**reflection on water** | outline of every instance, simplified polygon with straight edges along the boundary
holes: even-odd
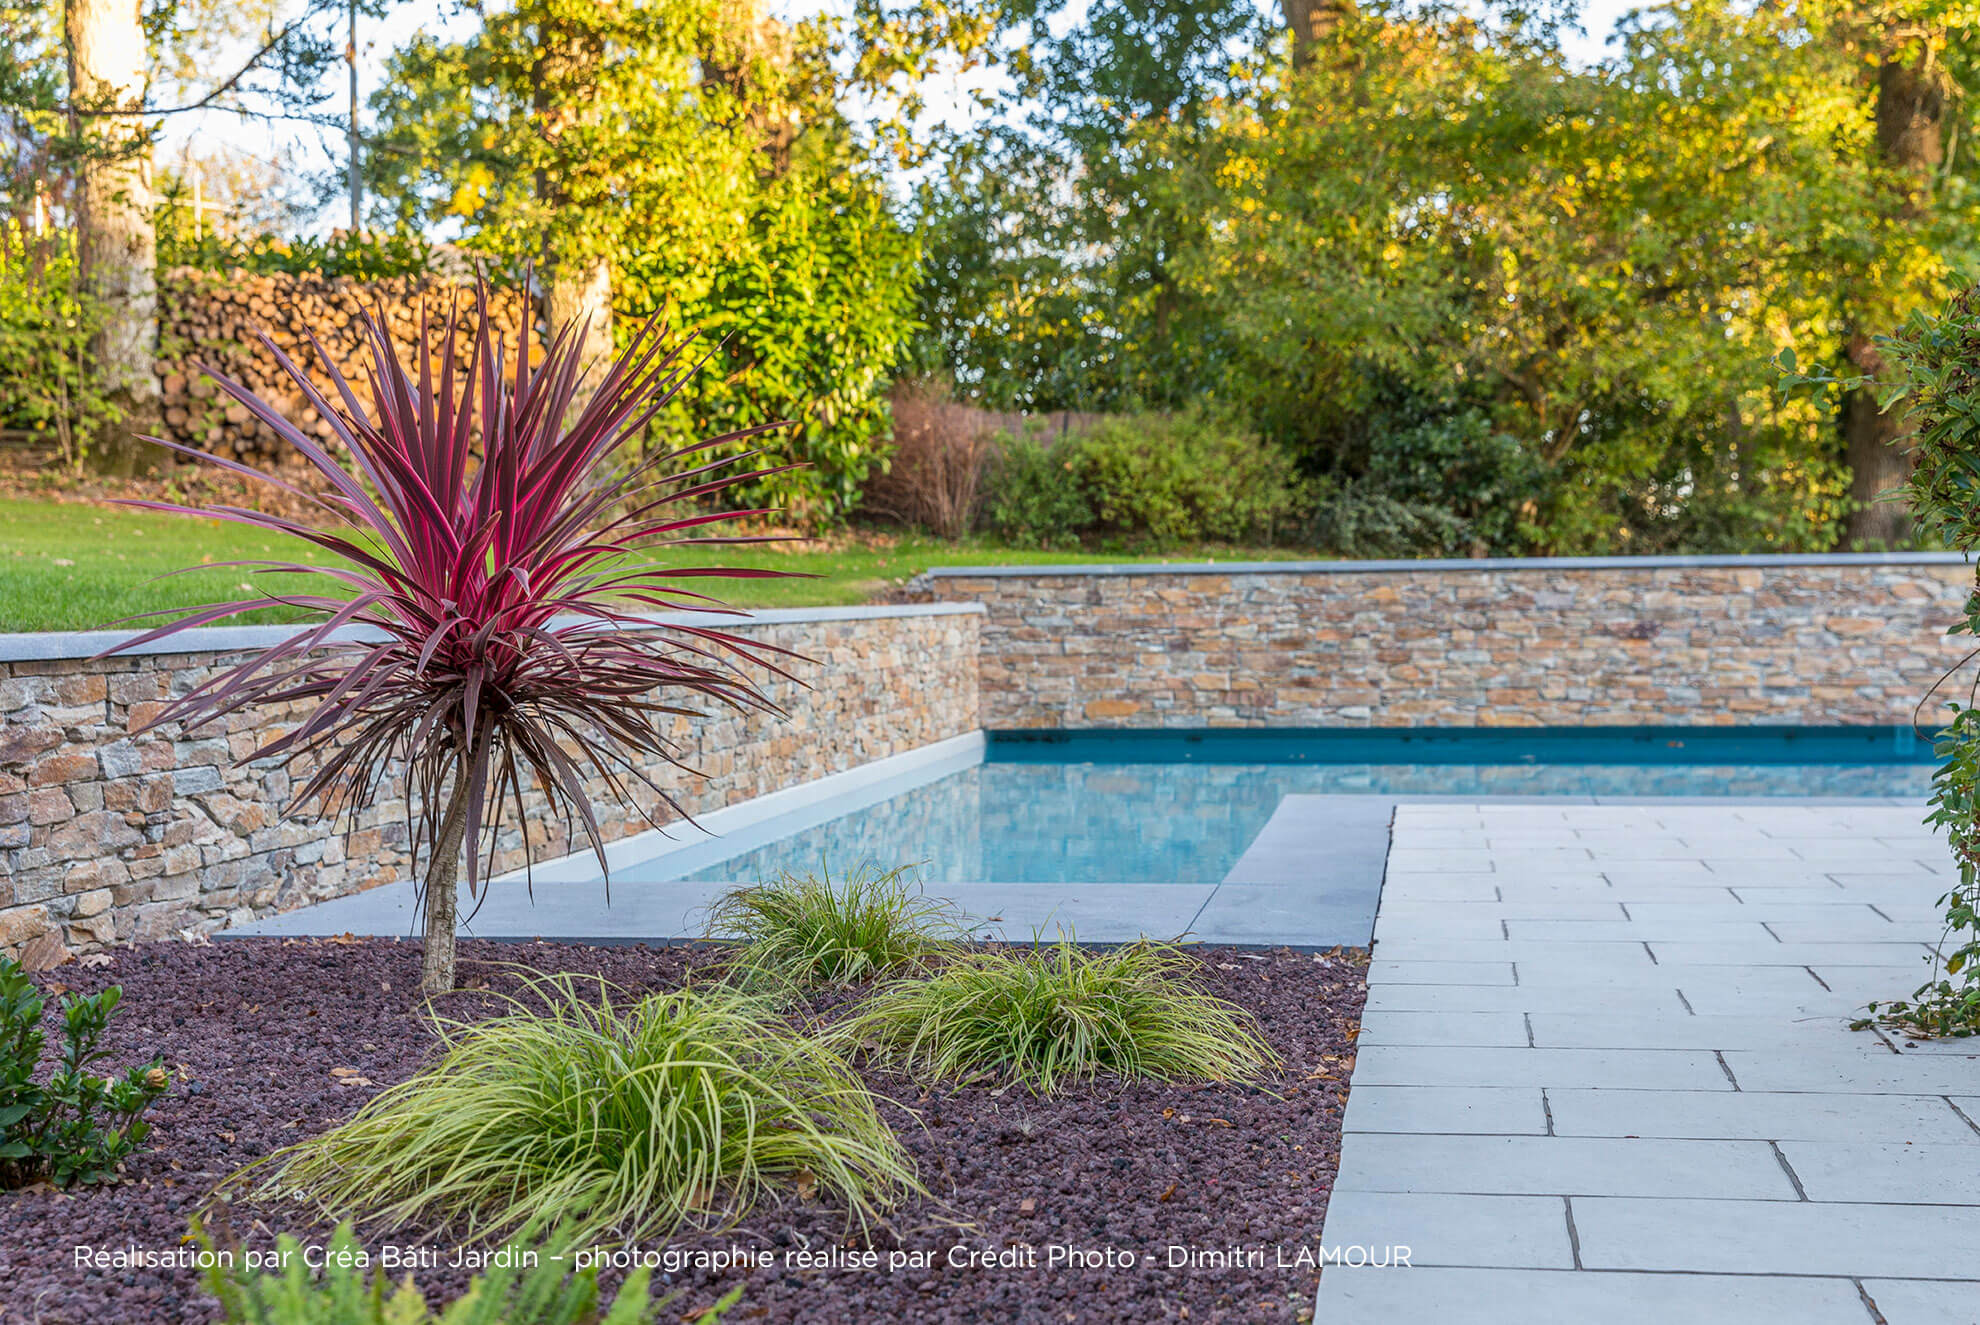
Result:
[[[1223,878],[1286,794],[1728,796],[1905,796],[1925,800],[1932,770],[1926,765],[1460,765],[1366,764],[1290,765],[985,763],[697,872],[696,879],[749,883],[784,870],[846,870],[867,860],[883,867],[921,862],[924,882],[1215,882]]]

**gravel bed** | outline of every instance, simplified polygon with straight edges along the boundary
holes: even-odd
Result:
[[[663,1248],[684,1254],[738,1248],[769,1265],[718,1271],[689,1267],[665,1277],[677,1295],[660,1319],[685,1320],[745,1279],[746,1294],[730,1323],[1308,1321],[1319,1272],[1312,1262],[1334,1173],[1366,975],[1366,955],[1197,949],[1203,988],[1251,1009],[1285,1065],[1264,1087],[1091,1083],[1049,1099],[979,1086],[922,1091],[895,1075],[867,1073],[931,1194],[899,1209],[869,1238],[848,1237],[843,1211],[797,1200],[758,1210],[730,1234],[677,1236]],[[215,1310],[191,1268],[80,1268],[75,1248],[172,1250],[213,1186],[239,1166],[347,1116],[378,1090],[413,1073],[435,1048],[418,991],[418,946],[385,940],[257,940],[154,944],[118,951],[109,967],[66,966],[37,978],[84,992],[121,982],[126,996],[109,1038],[114,1067],[162,1053],[176,1081],[154,1112],[154,1148],[134,1161],[122,1185],[72,1194],[41,1190],[0,1194],[0,1321],[30,1325],[209,1321]],[[510,964],[600,974],[631,990],[668,988],[720,959],[708,949],[463,943],[461,980],[503,988]],[[282,1232],[319,1242],[329,1229],[296,1207],[236,1205],[231,1225],[255,1246]],[[416,1277],[436,1301],[457,1292],[472,1271],[445,1266],[454,1249],[441,1232],[425,1231],[442,1265]],[[442,1000],[449,1016],[472,1018],[498,1005],[471,988]],[[368,1247],[418,1242],[422,1232],[361,1230]]]

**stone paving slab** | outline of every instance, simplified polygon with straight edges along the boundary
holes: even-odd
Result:
[[[1443,1192],[1486,1195],[1655,1196],[1796,1201],[1797,1189],[1768,1141],[1654,1140],[1518,1135],[1421,1135],[1357,1133],[1345,1139],[1338,1191]]]
[[[1916,1042],[1846,1026],[1866,1000],[1907,994],[1923,979],[1948,873],[1944,846],[1921,827],[1915,806],[1711,805],[1398,807],[1394,843],[1405,868],[1388,873],[1326,1244],[1409,1245],[1413,1269],[1325,1269],[1314,1319],[1327,1325],[1415,1325],[1419,1321],[1616,1322],[1980,1325],[1980,1263],[1972,1257],[1980,1200],[1980,1044]],[[1552,1200],[1568,1245],[1566,1262],[1540,1203]]]
[[[1581,1263],[1588,1268],[1724,1274],[1836,1275],[1855,1277],[1931,1278],[1980,1273],[1969,1254],[1977,1222],[1972,1206],[1692,1199],[1593,1197],[1572,1200]]]
[[[1763,1139],[1783,1144],[1798,1141],[1855,1141],[1868,1137],[1936,1146],[1961,1145],[1980,1147],[1980,1134],[1941,1096],[1654,1090],[1598,1090],[1551,1088],[1544,1093],[1554,1135],[1710,1139]]]
[[[1845,1279],[1794,1279],[1498,1269],[1423,1268],[1407,1271],[1329,1268],[1325,1272],[1325,1316],[1315,1315],[1317,1325],[1339,1322],[1460,1323],[1467,1325],[1683,1325],[1692,1321],[1725,1320],[1747,1325],[1871,1325],[1856,1285]],[[1934,1325],[1950,1325],[1960,1317],[1934,1318]],[[1910,1325],[1890,1316],[1888,1325]]]
[[[1518,1135],[1550,1135],[1546,1094],[1536,1087],[1438,1087],[1382,1086],[1360,1085],[1351,1090],[1342,1129],[1346,1132]]]

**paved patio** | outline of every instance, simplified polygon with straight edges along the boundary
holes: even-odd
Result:
[[[1923,977],[1949,869],[1944,846],[1921,827],[1916,807],[1717,805],[1400,805],[1397,812],[1340,1170],[1324,1233],[1327,1246],[1408,1247],[1411,1269],[1326,1269],[1315,1314],[1321,1325],[1520,1322],[1967,1325],[1980,1321],[1980,1045],[1924,1044],[1846,1029],[1845,1019],[1868,999],[1909,992]]]

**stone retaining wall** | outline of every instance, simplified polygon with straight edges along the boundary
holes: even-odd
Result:
[[[282,770],[240,762],[294,714],[241,714],[225,725],[188,732],[171,725],[133,736],[162,702],[281,636],[278,629],[192,631],[171,646],[180,652],[87,660],[117,636],[0,636],[0,950],[40,967],[109,942],[198,932],[397,880],[409,868],[404,802],[387,798],[361,811],[350,831],[322,816],[280,817],[294,780]],[[724,713],[702,722],[678,719],[676,736],[684,761],[708,775],[702,782],[665,767],[648,771],[692,813],[703,812],[975,730],[978,611],[881,608],[762,613],[738,632],[811,658],[788,668],[812,688],[776,680],[765,689],[789,718]],[[561,821],[533,812],[528,827],[539,860],[577,849]],[[645,829],[645,822],[600,791],[601,828],[612,840]],[[521,865],[521,834],[512,822],[498,848],[498,869]]]
[[[1975,583],[1972,569],[1952,553],[1871,556],[1597,559],[966,569],[933,570],[907,586],[910,600],[983,602],[982,721],[984,728],[1849,724],[1903,724],[1936,678],[1964,655],[1971,642],[1944,637]]]

